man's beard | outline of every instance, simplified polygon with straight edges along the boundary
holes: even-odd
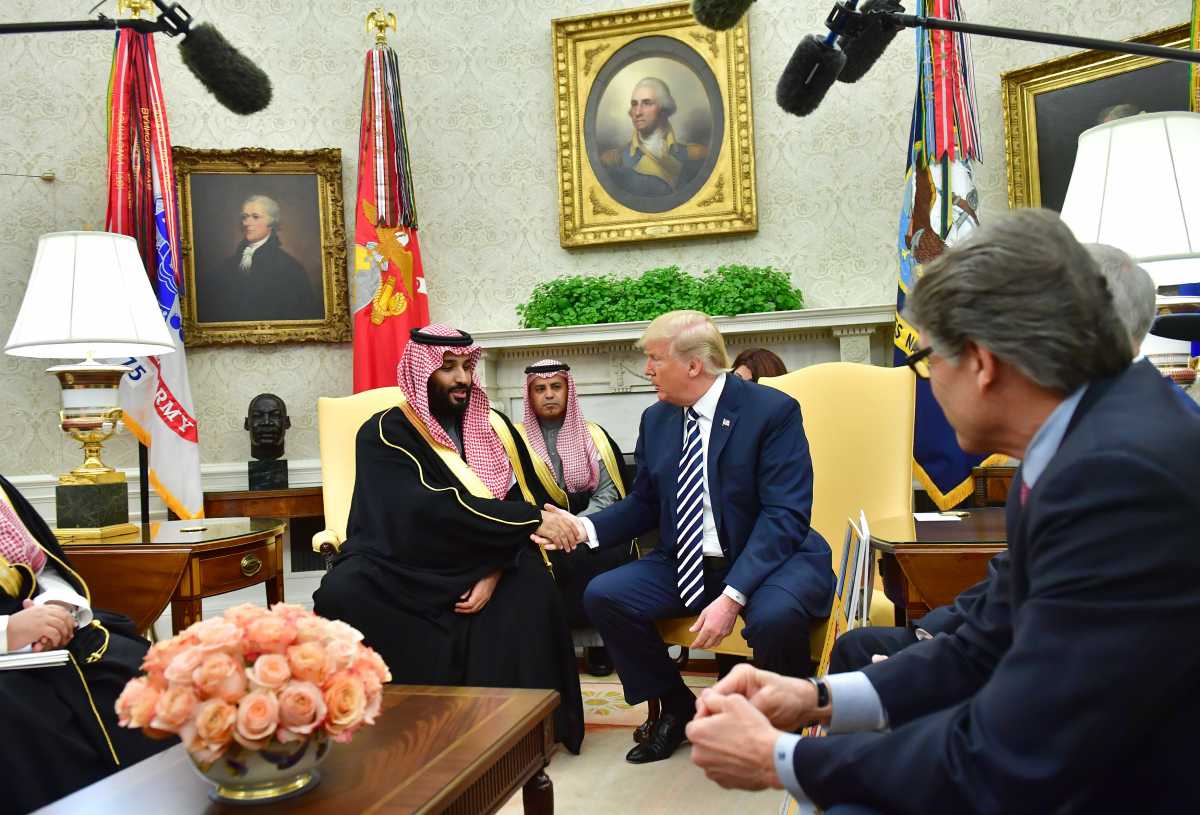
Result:
[[[450,399],[450,389],[443,389],[431,384],[428,394],[431,413],[436,417],[443,418],[460,418],[465,414],[469,406],[472,389],[471,385],[466,385],[466,398],[457,403]]]

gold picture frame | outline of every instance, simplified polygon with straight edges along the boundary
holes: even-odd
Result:
[[[713,32],[696,23],[687,1],[552,20],[556,91],[560,238],[563,248],[758,231],[748,23],[745,17],[729,31]],[[661,112],[643,128],[661,152],[656,160],[651,150],[644,151],[630,107],[633,92],[651,87]]]
[[[1197,110],[1191,89],[1191,73],[1188,64],[1140,56],[1114,54],[1098,51],[1083,51],[1007,72],[1001,75],[1009,207],[1046,207],[1059,210],[1074,163],[1075,145],[1080,133],[1098,123],[1097,114],[1125,102],[1143,110]],[[1184,23],[1136,37],[1132,41],[1172,47],[1189,48],[1190,26]]]
[[[301,151],[254,148],[215,150],[174,147],[173,154],[179,202],[184,290],[181,299],[185,346],[350,341],[351,335],[347,295],[347,241],[343,218],[341,150],[334,148]]]

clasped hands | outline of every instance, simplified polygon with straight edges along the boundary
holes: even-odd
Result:
[[[531,535],[531,539],[544,549],[571,552],[577,546],[587,542],[588,536],[585,526],[576,516],[552,504],[546,503],[541,513],[542,521],[537,530]]]
[[[8,651],[12,652],[31,644],[34,652],[45,651],[65,646],[73,637],[75,630],[75,622],[70,610],[54,601],[41,605],[35,605],[32,600],[27,599],[22,602],[22,610],[10,616],[7,628]]]
[[[696,715],[686,728],[687,737],[692,745],[691,759],[709,778],[723,787],[752,790],[782,786],[775,769],[773,753],[775,743],[781,732],[792,732],[823,718],[817,707],[816,690],[809,681],[784,676],[742,663],[712,687],[703,691],[696,703]]]

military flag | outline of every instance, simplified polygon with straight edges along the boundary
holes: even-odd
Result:
[[[897,243],[899,263],[896,322],[894,336],[894,365],[901,365],[906,356],[918,349],[918,338],[900,314],[911,286],[919,279],[923,268],[949,247],[968,236],[979,224],[978,197],[974,179],[974,162],[982,160],[972,62],[967,35],[918,28],[916,34],[917,87],[910,132],[904,192]],[[980,464],[1000,462],[1006,458],[969,455],[958,446],[955,435],[930,390],[928,381],[918,380],[914,448],[914,473],[940,510],[948,509],[962,502],[972,491],[971,468]],[[919,0],[917,14],[956,20],[964,19],[960,0]]]
[[[396,369],[411,329],[429,324],[428,300],[417,232],[417,219],[396,53],[380,38],[366,56],[361,119],[359,165],[355,217],[355,261],[351,297],[354,316],[354,392],[397,384]]]
[[[123,28],[117,35],[108,91],[108,193],[106,230],[134,237],[177,351],[161,357],[131,358],[125,362],[134,369],[121,380],[120,399],[127,427],[149,450],[149,485],[180,519],[203,517],[197,425],[187,371],[180,316],[179,231],[171,145],[152,36]]]

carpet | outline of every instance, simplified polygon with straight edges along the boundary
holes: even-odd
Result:
[[[630,706],[625,701],[622,686],[615,674],[607,677],[597,677],[581,673],[580,680],[583,699],[585,727],[637,727],[646,720],[648,706],[645,702]],[[683,674],[684,681],[689,687],[698,689],[711,686],[717,680],[713,675]]]

